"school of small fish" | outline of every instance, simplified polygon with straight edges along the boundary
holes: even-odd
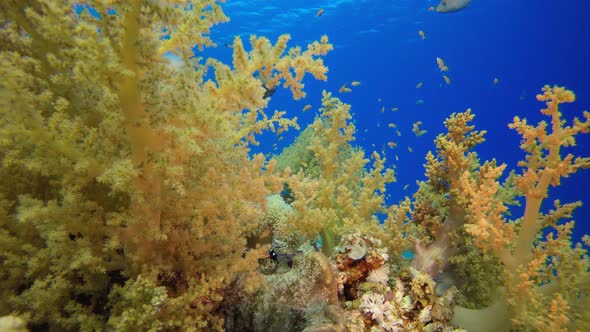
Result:
[[[420,129],[420,125],[424,124],[423,123],[422,121],[418,121],[414,123],[413,122],[412,132],[418,137],[423,135],[427,133],[427,131],[426,130]]]
[[[471,4],[471,0],[440,0],[437,6],[432,6],[428,7],[428,12],[449,13],[458,11],[467,7]],[[451,84],[451,79],[448,74],[450,69],[442,58],[436,56],[436,62],[446,86]],[[360,81],[352,81],[349,83],[345,83],[338,89],[339,93],[348,93],[352,92],[352,88],[362,85]],[[417,138],[426,134],[427,130],[421,129],[423,121],[417,121],[412,124],[412,131]],[[392,149],[398,146],[398,142],[390,141],[382,146],[382,151],[385,152],[385,147]],[[402,134],[395,123],[391,122],[387,127],[394,129],[399,138]],[[418,30],[418,35],[421,40],[426,40],[426,33],[422,30]],[[324,14],[325,10],[321,8],[316,11],[316,17],[320,17]],[[303,113],[310,110],[313,106],[308,104],[302,108]],[[499,83],[499,77],[494,77],[492,81],[495,86]],[[421,89],[423,86],[423,82],[418,82],[414,88]],[[424,105],[423,99],[418,99],[415,105]],[[391,112],[396,112],[400,109],[397,107],[391,107]],[[387,106],[381,105],[380,110],[383,114]],[[408,152],[413,153],[412,147],[407,146]],[[377,121],[377,128],[381,127],[381,121]],[[273,150],[277,150],[277,142],[273,146]],[[403,189],[407,190],[410,185],[405,185]],[[397,153],[394,160],[399,161]],[[524,91],[519,99],[523,100]],[[378,102],[381,103],[382,99],[378,97]],[[284,137],[280,136],[279,141]],[[371,145],[375,148],[375,143]],[[367,132],[368,128],[363,131]]]
[[[346,83],[342,85],[339,90],[339,93],[348,93],[352,92],[352,90],[346,86]]]

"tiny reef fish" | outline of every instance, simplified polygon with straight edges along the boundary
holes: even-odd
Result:
[[[451,80],[447,75],[443,75],[443,77],[447,85],[450,85],[451,84]]]
[[[339,93],[348,93],[352,91],[350,88],[346,87],[346,84],[345,84],[341,86],[339,90]]]
[[[449,69],[445,64],[444,60],[442,58],[438,57],[437,56],[436,61],[438,66],[441,72],[446,71],[450,70]]]

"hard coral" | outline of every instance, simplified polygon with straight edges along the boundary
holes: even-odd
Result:
[[[369,291],[363,294],[358,305],[359,310],[371,319],[365,321],[366,327],[377,328],[381,331],[436,331],[440,330],[451,331],[463,331],[454,328],[449,324],[453,314],[452,309],[454,291],[450,290],[440,297],[435,294],[435,283],[429,276],[411,268],[396,280],[394,288],[384,293]]]
[[[383,276],[374,277],[377,270],[383,273],[389,269],[388,262],[389,256],[384,248],[382,248],[380,241],[370,236],[355,233],[346,235],[335,250],[340,253],[336,255],[335,260],[338,273],[339,287],[339,291],[341,296],[348,300],[356,298],[359,290],[361,283],[366,282],[370,276],[377,278],[377,282],[387,283],[387,272],[384,280]]]

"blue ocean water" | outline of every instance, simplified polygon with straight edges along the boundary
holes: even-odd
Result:
[[[487,141],[476,148],[482,160],[496,159],[514,169],[525,154],[519,148],[519,135],[507,127],[515,115],[537,122],[543,118],[538,111],[543,105],[534,98],[544,84],[565,86],[576,93],[577,101],[562,108],[565,117],[570,120],[590,108],[590,47],[588,43],[590,2],[585,0],[555,1],[473,0],[471,6],[459,12],[444,14],[428,11],[439,1],[392,0],[281,1],[250,0],[246,1],[230,1],[223,7],[231,22],[217,26],[212,30],[212,39],[221,45],[204,53],[230,63],[232,50],[223,44],[231,44],[235,35],[241,36],[245,43],[251,34],[269,37],[273,43],[280,34],[289,33],[292,38],[289,45],[305,45],[327,34],[335,49],[324,58],[329,70],[327,82],[315,81],[310,75],[304,80],[307,98],[294,102],[288,90],[280,89],[272,96],[268,109],[286,110],[290,116],[297,116],[302,127],[311,122],[320,104],[322,90],[330,91],[352,106],[357,130],[355,144],[363,147],[367,152],[380,151],[389,140],[399,143],[395,149],[385,149],[389,165],[395,165],[398,182],[389,186],[391,204],[416,191],[416,180],[424,179],[423,163],[427,151],[434,149],[433,141],[437,134],[444,132],[443,120],[451,114],[471,108],[476,115],[475,124],[479,130],[487,130]],[[565,202],[587,200],[573,215],[576,221],[575,240],[590,232],[590,170],[582,170],[555,188],[551,188],[550,197],[543,203],[544,212],[553,207],[554,198]],[[277,144],[277,152],[292,142],[298,132],[290,131],[281,142],[273,135],[265,135],[257,151],[268,152]],[[564,150],[578,156],[590,156],[590,135],[580,135],[576,147]],[[446,84],[436,62],[437,57],[443,58],[449,69],[450,86]],[[417,138],[411,131],[412,123],[422,121],[427,133]],[[337,93],[342,84],[360,80],[361,86],[353,87],[351,93]],[[387,124],[394,122],[402,133],[401,138]],[[303,113],[302,108],[309,103],[313,110]],[[515,216],[521,215],[523,208],[515,208]],[[425,39],[420,38],[419,31],[424,31]],[[396,113],[390,110],[395,107],[400,108]],[[324,14],[316,16],[321,8]]]

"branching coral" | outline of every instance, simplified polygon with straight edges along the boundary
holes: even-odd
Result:
[[[315,322],[309,329],[342,328],[346,322],[389,330],[449,327],[451,296],[437,297],[432,276],[472,263],[474,273],[461,289],[485,288],[486,298],[471,301],[477,305],[499,299],[486,309],[469,311],[457,307],[455,321],[461,326],[465,312],[497,329],[541,330],[590,329],[586,308],[590,297],[590,264],[585,247],[570,245],[573,222],[559,223],[561,218],[570,218],[578,203],[554,202],[555,210],[543,215],[540,210],[550,185],[558,186],[561,179],[590,166],[590,157],[562,156],[562,149],[575,144],[575,135],[590,132],[590,113],[566,127],[558,105],[575,101],[574,93],[559,87],[545,87],[537,99],[547,104],[541,112],[552,119],[534,126],[517,117],[510,126],[523,136],[522,147],[527,153],[522,174],[509,176],[502,186],[498,180],[507,166],[492,161],[481,164],[472,148],[483,140],[483,132],[474,130],[471,111],[452,115],[445,123],[449,132],[436,138],[437,154],[427,155],[426,173],[430,180],[421,184],[413,205],[408,198],[395,206],[385,205],[385,187],[396,179],[383,156],[352,147],[355,131],[349,106],[324,91],[320,115],[302,135],[297,148],[305,151],[292,162],[281,160],[278,173],[275,161],[250,153],[250,146],[257,144],[256,135],[268,130],[278,133],[297,127],[296,118],[286,118],[284,112],[267,113],[268,92],[282,85],[297,99],[305,97],[303,81],[306,74],[325,81],[327,70],[322,59],[332,48],[325,35],[305,48],[287,48],[288,35],[280,36],[274,44],[264,37],[251,36],[247,48],[240,37],[234,39],[232,65],[204,57],[203,48],[216,45],[207,35],[212,26],[228,20],[216,0],[177,1],[92,1],[8,0],[0,4],[0,178],[0,317],[0,323],[17,330],[26,322],[35,330],[221,330],[230,325],[224,323],[224,308],[238,308],[222,301],[233,291],[252,294],[265,279],[255,268],[268,253],[260,233],[270,229],[274,240],[291,241],[291,236],[308,235],[301,242],[321,236],[323,252],[296,256],[289,272],[265,277],[274,285],[252,297],[265,300],[257,311],[272,302],[287,315],[317,306]],[[388,263],[415,241],[416,258],[409,274],[390,277],[394,264]],[[335,274],[328,259],[342,235],[353,233],[365,241],[350,241],[335,259],[340,272]],[[525,215],[511,222],[506,205],[513,203],[516,190],[526,198]],[[338,282],[351,300],[348,321],[337,306]],[[289,203],[274,195],[284,187],[290,191]],[[365,240],[389,249],[372,253]]]
[[[296,125],[295,119],[286,119],[281,111],[267,116],[263,84],[253,74],[257,70],[270,85],[285,84],[297,99],[304,96],[302,80],[306,72],[324,80],[327,69],[320,58],[332,48],[325,36],[302,52],[298,46],[286,51],[287,36],[280,37],[275,47],[263,38],[251,38],[252,51],[246,52],[239,39],[234,42],[234,69],[213,59],[193,57],[192,46],[202,49],[215,44],[207,35],[211,26],[228,20],[215,0],[181,1],[3,1],[0,5],[0,67],[2,96],[0,103],[0,176],[4,179],[0,185],[1,210],[0,259],[2,266],[0,314],[20,314],[34,326],[63,330],[101,330],[107,325],[143,330],[144,325],[132,325],[158,310],[154,325],[172,329],[222,329],[222,320],[215,311],[225,288],[238,276],[252,276],[249,289],[257,287],[255,268],[262,249],[246,251],[246,237],[255,231],[269,193],[279,191],[283,182],[274,174],[274,163],[259,155],[250,158],[248,144],[256,142],[254,135],[264,129],[283,130]],[[148,285],[167,290],[162,304],[152,306],[152,293],[134,296]],[[141,314],[125,307],[145,305],[153,308]],[[134,315],[123,324],[116,315]],[[208,79],[207,71],[212,69],[214,79]]]
[[[566,126],[559,109],[560,104],[575,101],[575,95],[565,88],[545,86],[537,99],[546,103],[546,108],[540,111],[551,118],[551,127],[544,120],[534,127],[516,116],[510,127],[518,131],[523,138],[521,148],[527,152],[526,159],[518,164],[525,170],[516,179],[517,186],[526,199],[524,216],[515,224],[505,219],[506,206],[497,194],[500,186],[497,180],[506,166],[487,163],[480,167],[475,176],[466,172],[460,178],[461,200],[466,208],[466,230],[475,240],[475,244],[484,250],[492,252],[501,260],[506,270],[507,302],[510,306],[511,323],[522,329],[534,327],[539,319],[546,322],[549,317],[560,317],[561,327],[568,325],[584,329],[588,323],[579,317],[575,310],[567,310],[573,307],[578,309],[590,291],[589,272],[590,261],[581,245],[573,248],[570,239],[573,222],[558,224],[560,217],[571,217],[571,212],[578,204],[561,205],[557,200],[555,210],[546,215],[540,214],[541,204],[548,195],[549,185],[556,186],[560,184],[560,178],[569,176],[580,169],[590,167],[590,158],[561,154],[562,148],[575,145],[575,135],[590,132],[590,113],[584,112],[585,121],[574,119],[572,126]],[[543,231],[550,231],[544,240],[540,239]]]
[[[524,330],[549,326],[548,317],[562,317],[556,321],[585,330],[586,321],[579,311],[589,290],[588,277],[589,262],[584,248],[580,245],[572,248],[570,238],[573,222],[558,224],[560,218],[571,218],[572,211],[579,203],[562,204],[555,200],[555,209],[547,214],[540,213],[541,202],[546,198],[549,185],[559,185],[561,177],[566,177],[580,169],[590,167],[590,159],[586,157],[561,156],[561,149],[575,144],[574,135],[589,132],[590,114],[584,113],[585,121],[574,119],[572,126],[566,126],[558,107],[562,103],[575,101],[573,93],[563,88],[546,86],[537,100],[546,102],[546,108],[540,112],[551,117],[551,130],[545,121],[533,126],[516,117],[510,127],[515,129],[523,136],[522,147],[528,154],[525,160],[518,165],[526,168],[522,174],[510,173],[502,185],[499,180],[507,165],[499,165],[493,160],[481,164],[472,148],[483,140],[483,132],[477,132],[469,122],[474,118],[470,111],[452,115],[445,123],[450,132],[446,135],[440,135],[435,142],[437,146],[437,155],[428,154],[426,169],[429,180],[421,185],[413,203],[412,220],[420,225],[414,266],[435,275],[444,271],[443,277],[455,278],[455,282],[461,291],[460,298],[466,306],[479,307],[487,303],[488,308],[471,311],[457,307],[455,323],[470,330],[480,330],[483,321],[490,330],[506,330],[512,326]],[[515,204],[517,195],[524,195],[526,199],[524,217],[509,221],[510,214],[507,205]],[[567,309],[557,309],[557,303],[566,302]],[[549,232],[545,239],[541,240],[542,232]],[[478,323],[469,323],[475,316]],[[468,264],[470,275],[464,273]],[[468,296],[475,293],[487,296]],[[555,303],[555,296],[559,296],[559,301]],[[472,244],[478,248],[469,249]]]
[[[370,160],[365,158],[363,150],[351,148],[350,144],[354,139],[355,127],[351,120],[350,107],[328,93],[323,92],[321,115],[310,125],[313,130],[308,148],[317,162],[317,178],[306,177],[304,172],[295,173],[287,183],[295,196],[295,200],[292,204],[297,212],[296,225],[315,238],[319,232],[322,238],[322,251],[329,256],[338,242],[338,236],[354,231],[382,233],[375,214],[389,212],[385,205],[385,186],[395,180],[393,170],[385,166],[386,160],[376,152],[372,153],[372,167],[368,168]],[[384,235],[391,238],[392,234]],[[403,242],[397,247],[403,247]]]
[[[463,225],[465,212],[459,194],[460,183],[459,178],[461,174],[471,172],[478,167],[478,158],[473,148],[484,140],[485,131],[475,131],[471,122],[475,116],[469,109],[463,113],[453,113],[444,123],[449,133],[438,135],[435,141],[437,149],[436,155],[430,152],[426,156],[427,163],[425,165],[428,180],[422,183],[414,197],[413,209],[411,213],[413,223],[417,224],[416,233],[411,235],[416,239],[414,266],[420,270],[428,273],[433,277],[444,271],[448,263],[449,258],[462,246],[462,238],[458,233]]]

